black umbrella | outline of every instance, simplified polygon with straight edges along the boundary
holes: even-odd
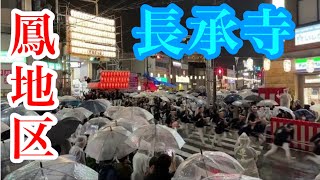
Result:
[[[263,98],[257,95],[252,95],[248,96],[244,99],[247,100],[255,102],[259,102],[265,99],[263,99]]]
[[[76,130],[79,124],[81,124],[81,120],[75,117],[66,117],[66,118],[59,120],[57,124],[50,129],[47,134],[48,137],[53,145],[61,144],[62,143],[72,135]]]
[[[92,100],[87,100],[89,101],[85,101],[79,106],[82,107],[90,111],[95,115],[99,115],[107,110],[107,107],[105,105],[98,101]]]
[[[231,104],[236,101],[241,100],[242,100],[242,97],[240,95],[236,94],[230,94],[228,95],[224,98],[224,102],[228,104]]]

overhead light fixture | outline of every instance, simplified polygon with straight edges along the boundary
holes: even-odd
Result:
[[[153,77],[153,73],[151,71],[150,76],[151,77]]]

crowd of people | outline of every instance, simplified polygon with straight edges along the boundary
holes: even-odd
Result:
[[[126,95],[118,91],[107,92],[92,91],[85,95],[85,99],[105,98],[111,101],[115,105],[121,105],[127,107],[134,106],[143,108],[151,112],[154,116],[155,123],[164,124],[171,128],[178,129],[182,136],[187,137],[191,134],[191,131],[196,130],[200,137],[202,144],[206,146],[204,135],[205,132],[215,135],[213,139],[209,139],[212,147],[218,146],[222,146],[222,141],[226,134],[236,134],[239,143],[236,145],[235,152],[239,152],[239,148],[244,148],[253,153],[250,157],[254,157],[248,169],[247,175],[259,177],[259,173],[255,164],[259,153],[251,147],[255,146],[260,149],[268,136],[272,135],[268,127],[271,116],[267,114],[266,107],[258,107],[254,102],[248,107],[239,107],[231,105],[222,105],[217,104],[211,105],[199,104],[192,100],[184,97],[180,97],[169,101],[160,97],[141,97],[137,98]],[[95,160],[85,156],[84,151],[86,138],[80,136],[74,144],[70,151],[70,154],[76,155],[78,162],[86,164],[92,168],[99,172],[99,179],[118,180],[144,180],[158,179],[160,180],[171,179],[178,165],[183,159],[177,155],[169,154],[165,151],[158,153],[151,158],[144,153],[139,151],[121,159],[96,163]],[[275,153],[279,147],[284,149],[288,162],[295,158],[291,156],[289,144],[293,142],[294,132],[293,124],[286,124],[277,129],[274,134],[274,141],[269,151],[264,156],[265,158]],[[319,156],[307,157],[316,163],[320,163],[320,133],[309,141],[315,144],[314,153]],[[290,118],[286,112],[281,111],[276,117]],[[268,107],[267,110],[271,111],[273,107]],[[299,104],[297,103],[294,108],[298,108]],[[238,159],[241,164],[243,159]],[[247,160],[244,166],[248,166]]]

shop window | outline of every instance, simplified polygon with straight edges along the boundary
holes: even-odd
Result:
[[[312,75],[308,76],[305,76],[305,83],[307,84],[320,83],[320,75]]]

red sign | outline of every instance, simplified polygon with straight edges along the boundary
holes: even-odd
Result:
[[[98,85],[98,88],[101,89],[128,89],[129,87],[129,82],[130,72],[128,71],[102,71],[100,75],[100,81]]]

